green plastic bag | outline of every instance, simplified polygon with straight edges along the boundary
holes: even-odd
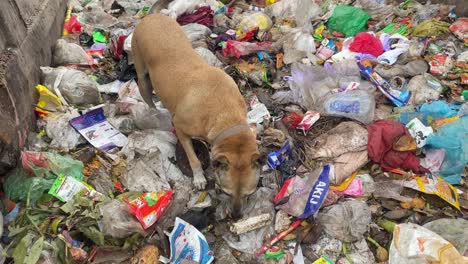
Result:
[[[7,177],[4,183],[3,187],[7,198],[13,201],[26,201],[28,197],[28,193],[30,201],[35,201],[39,199],[43,194],[49,190],[53,183],[56,177],[47,178],[33,177],[28,177],[24,169],[17,169]]]
[[[331,31],[335,31],[343,33],[348,37],[355,36],[357,33],[365,31],[367,28],[367,23],[370,17],[366,12],[361,9],[352,6],[342,5],[337,5],[331,17],[328,22],[328,26]]]
[[[58,154],[50,152],[43,152],[23,151],[21,154],[21,160],[23,168],[31,175],[35,175],[36,177],[47,178],[56,178],[56,176],[61,175],[71,176],[79,180],[83,179],[82,171],[84,166],[82,162],[78,160]]]

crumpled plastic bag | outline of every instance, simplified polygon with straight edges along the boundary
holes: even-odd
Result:
[[[466,132],[468,129],[468,116],[464,116],[457,120],[449,123],[439,128],[436,133],[429,136],[426,143],[426,147],[438,149],[446,149],[446,154],[444,160],[438,174],[449,183],[454,184],[458,184],[461,179],[461,174],[463,174],[466,164],[468,164],[468,136]]]
[[[122,184],[130,191],[135,192],[157,192],[166,190],[171,189],[171,187],[165,178],[160,177],[146,164],[142,160],[138,160],[129,164],[126,172],[122,174],[121,180]]]
[[[86,53],[82,47],[74,43],[69,43],[63,39],[58,39],[55,46],[53,56],[53,64],[56,66],[60,66],[70,64],[82,64],[87,65],[92,63],[92,58]]]
[[[186,35],[191,42],[192,43],[192,47],[200,46],[200,43],[204,43],[206,42],[206,38],[210,35],[212,31],[206,26],[199,24],[193,23],[192,23],[182,26],[182,28]]]
[[[140,223],[136,220],[134,216],[130,211],[128,205],[118,200],[114,199],[109,202],[105,204],[100,205],[99,208],[102,218],[99,222],[99,228],[103,234],[116,238],[125,238],[135,233],[146,234],[142,227]]]
[[[368,13],[371,17],[372,19],[377,21],[381,21],[387,18],[393,14],[393,6],[391,5],[387,5],[386,6],[385,1],[367,0],[357,0],[354,5],[354,6],[362,9]]]
[[[461,255],[454,246],[437,234],[436,233],[416,224],[410,223],[396,225],[393,232],[393,238],[389,252],[389,264],[401,264],[399,263],[412,264],[426,263],[433,262],[443,264],[459,264],[468,263],[468,258]]]
[[[404,65],[396,64],[389,67],[379,64],[373,69],[384,78],[391,78],[397,76],[406,77],[410,77],[418,75],[425,73],[429,70],[429,66],[425,60],[415,60],[411,61]]]
[[[52,139],[50,146],[52,147],[64,149],[74,149],[80,144],[85,142],[84,138],[70,125],[69,120],[79,116],[79,113],[75,110],[61,114],[51,115],[44,119],[47,121],[46,128],[46,132],[48,137]]]
[[[367,230],[368,227],[371,222],[371,212],[369,206],[364,202],[353,200],[348,200],[323,209],[317,217],[318,222],[323,226],[326,233],[331,236],[343,242],[354,242],[362,239],[364,234]]]
[[[89,78],[84,72],[70,68],[60,67],[56,68],[46,67],[40,67],[42,74],[43,83],[46,87],[53,88],[54,91],[60,98],[62,94],[68,103],[79,105],[83,105],[98,104],[100,101],[100,95],[97,87],[97,83]],[[58,90],[61,95],[57,94]]]
[[[155,129],[167,131],[172,131],[172,125],[171,116],[168,110],[161,107],[156,106],[156,109],[150,108],[147,104],[143,103],[138,103],[129,107],[130,114],[133,120],[136,127],[143,130],[146,129]]]
[[[412,170],[415,173],[425,173],[429,171],[420,165],[420,161],[415,152],[417,151],[399,151],[393,150],[393,143],[404,135],[409,136],[410,134],[407,128],[403,124],[388,120],[378,120],[368,126],[368,154],[371,160],[380,165],[384,170],[388,170],[396,168],[403,168]]]
[[[365,32],[361,32],[356,35],[353,42],[351,43],[349,48],[351,51],[374,55],[372,56],[377,57],[383,53],[384,51],[382,43],[379,38],[376,37],[372,34]]]
[[[182,0],[176,0],[171,2],[170,2],[167,8],[168,9],[164,9],[159,13],[166,15],[167,15],[175,19],[176,19],[181,15],[185,13],[189,13],[195,10],[197,7],[204,6],[208,5],[212,7],[212,11],[217,9],[217,2],[214,0],[194,0],[190,1]]]
[[[322,158],[334,158],[346,153],[366,150],[368,142],[368,133],[364,127],[355,122],[351,122],[343,122],[330,130],[326,133],[321,135],[314,140],[311,147],[308,148],[307,154],[311,159]]]
[[[223,65],[223,63],[217,58],[215,54],[208,49],[203,47],[198,47],[194,49],[210,66],[218,67],[222,67]]]
[[[334,177],[329,180],[332,185],[338,185],[340,184],[352,175],[352,173],[365,165],[368,161],[368,155],[367,150],[362,150],[364,151],[348,152],[339,156],[333,160],[333,162],[335,169],[335,173]]]
[[[322,109],[320,112],[325,115],[336,116],[340,116],[349,118],[354,119],[361,122],[365,124],[371,123],[374,119],[375,103],[375,99],[374,95],[367,92],[358,89],[358,90],[351,91],[332,94],[329,94],[323,98],[323,104]]]
[[[254,43],[248,42],[244,42],[233,40],[228,40],[222,50],[224,56],[240,58],[241,56],[248,55],[254,53],[258,51],[263,51],[268,49],[272,44],[271,42],[258,42]]]
[[[315,61],[315,56],[313,55],[316,50],[313,36],[309,33],[308,26],[303,28],[295,28],[290,31],[288,36],[285,40],[283,44],[284,56],[283,60],[285,64],[290,64],[294,62],[297,62],[301,59],[307,57],[310,61]]]
[[[71,176],[77,179],[83,179],[82,169],[83,171],[83,162],[51,152],[43,152],[25,151],[21,151],[21,163],[25,171],[27,171],[31,176],[33,175],[37,177],[45,178],[51,176],[55,176],[62,175]]]
[[[50,176],[49,178],[33,177],[28,177],[26,172],[20,168],[11,172],[9,176],[5,180],[3,185],[3,189],[5,192],[7,198],[13,201],[26,201],[29,197],[30,201],[35,201],[40,198],[43,194],[49,190],[56,178],[55,176]]]
[[[296,22],[296,26],[301,27],[307,24],[313,18],[319,15],[321,11],[318,5],[312,1],[304,0],[282,0],[270,5],[265,8],[265,13],[271,17],[275,17],[278,19],[288,19],[293,18]]]
[[[238,27],[240,29],[244,32],[248,32],[257,28],[260,32],[264,32],[270,29],[272,25],[272,22],[269,16],[262,12],[255,12],[244,17],[239,24]]]
[[[331,17],[328,21],[328,24],[330,31],[335,31],[343,33],[347,36],[346,37],[354,36],[358,33],[364,31],[367,27],[367,23],[370,17],[365,11],[353,6],[339,5],[335,7],[335,8]]]
[[[418,75],[416,76],[415,76],[409,81],[407,90],[412,92],[411,93],[412,95],[408,103],[414,105],[418,105],[423,103],[427,101],[431,101],[436,100],[440,97],[440,92],[430,87],[424,75]]]
[[[450,24],[449,30],[456,36],[461,40],[463,40],[465,44],[468,43],[468,18],[463,17],[458,19],[451,25]]]
[[[431,20],[426,20],[420,24],[413,30],[412,35],[418,37],[427,37],[438,36],[444,34],[450,33],[449,26],[450,28],[450,24],[445,22],[434,19],[429,19]]]

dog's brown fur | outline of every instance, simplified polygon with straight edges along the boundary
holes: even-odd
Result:
[[[200,163],[194,152],[191,142],[191,137],[201,137],[211,143],[223,131],[239,124],[246,124],[247,107],[236,84],[223,70],[209,66],[192,48],[190,43],[181,27],[172,19],[155,13],[144,18],[136,28],[132,40],[132,51],[139,82],[140,91],[145,101],[153,108],[152,95],[153,89],[160,98],[163,105],[171,112],[173,121],[179,140],[187,154],[194,176],[194,184],[200,189],[204,188],[206,183]],[[219,183],[224,191],[232,196],[233,216],[240,216],[243,198],[255,191],[258,181],[254,167],[254,162],[259,156],[254,133],[246,129],[225,139],[212,147],[212,153],[213,159],[227,164],[227,173],[219,178]]]

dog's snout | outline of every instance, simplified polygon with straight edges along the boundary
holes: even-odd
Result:
[[[234,199],[232,205],[231,215],[234,220],[236,220],[241,219],[243,215],[242,210],[242,203],[241,199]]]

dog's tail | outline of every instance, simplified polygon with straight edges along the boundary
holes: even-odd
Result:
[[[162,10],[167,8],[170,3],[174,1],[175,0],[157,0],[153,5],[150,10],[149,13],[150,14],[158,13]]]

